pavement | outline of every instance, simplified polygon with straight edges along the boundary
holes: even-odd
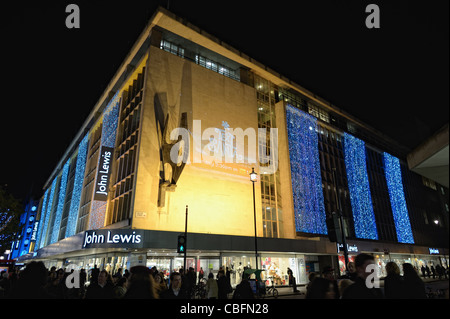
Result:
[[[435,292],[437,296],[439,290],[447,290],[447,297],[448,299],[449,279],[427,278],[421,278],[424,282],[427,290],[432,296]],[[293,287],[281,286],[275,286],[278,291],[278,298],[289,297],[297,299],[304,299],[306,295],[306,285],[305,284],[301,285],[297,285],[298,292],[293,292]],[[382,278],[380,281],[380,288],[384,288],[384,281]],[[266,295],[265,298],[269,299],[273,299],[274,297],[270,295]]]

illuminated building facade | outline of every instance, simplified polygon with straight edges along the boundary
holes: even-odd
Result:
[[[38,201],[33,200],[29,200],[25,207],[24,213],[20,217],[20,232],[17,234],[16,239],[12,244],[10,251],[10,259],[15,259],[21,256],[27,255],[34,250],[34,246],[36,241],[36,236],[37,232],[38,224],[36,220],[36,216],[38,212]]]
[[[252,183],[248,176],[254,167],[260,181],[255,186],[256,225],[261,264],[276,284],[286,284],[287,267],[293,269],[298,283],[307,283],[307,273],[328,265],[338,268],[340,257],[336,243],[329,242],[326,218],[338,209],[336,197],[340,199],[351,253],[366,252],[375,254],[380,265],[389,260],[416,263],[445,263],[448,252],[448,189],[436,184],[434,191],[424,185],[421,177],[408,170],[404,162],[407,150],[341,110],[240,52],[164,9],[159,9],[139,38],[45,185],[38,215],[39,223],[34,258],[61,266],[91,267],[95,264],[114,273],[118,268],[141,264],[165,270],[177,269],[183,264],[182,257],[176,253],[177,236],[185,231],[186,213],[188,217],[187,266],[216,272],[223,266],[232,269],[233,284],[238,283],[244,266],[255,265]],[[238,128],[243,130],[245,138],[239,139]]]

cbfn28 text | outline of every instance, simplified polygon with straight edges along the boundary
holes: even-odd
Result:
[[[244,304],[226,304],[224,308],[224,311],[229,314],[266,314],[270,311],[269,310],[268,304],[248,304],[242,303]]]

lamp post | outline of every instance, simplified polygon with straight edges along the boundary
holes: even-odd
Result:
[[[254,168],[252,168],[252,172],[250,174],[250,181],[252,182],[253,190],[253,202],[254,214],[254,218],[255,242],[255,252],[256,266],[256,270],[258,270],[258,259],[257,240],[257,236],[256,217],[255,196],[255,183],[257,180],[257,174],[254,170]]]
[[[348,268],[349,259],[348,254],[348,250],[346,240],[343,217],[343,213],[341,204],[340,197],[338,194],[338,187],[336,173],[336,168],[332,169],[333,182],[336,190],[335,192],[339,221],[340,228],[342,237],[340,238],[342,242],[343,246],[344,257],[345,263],[345,269],[347,272]]]

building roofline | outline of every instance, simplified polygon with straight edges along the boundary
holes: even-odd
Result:
[[[154,13],[127,55],[110,81],[75,137],[43,186],[44,190],[49,185],[76,148],[81,140],[101,114],[103,109],[116,92],[114,89],[117,85],[126,81],[128,76],[132,74],[130,71],[131,62],[138,52],[144,43],[150,37],[153,26],[159,26],[180,36],[192,41],[193,37],[197,38],[192,42],[195,42],[205,47],[246,67],[280,87],[290,88],[295,90],[302,94],[322,107],[339,115],[351,121],[392,144],[404,149],[407,154],[410,150],[408,148],[367,124],[354,117],[350,114],[289,79],[286,77],[231,46],[219,39],[166,9],[159,6]]]

